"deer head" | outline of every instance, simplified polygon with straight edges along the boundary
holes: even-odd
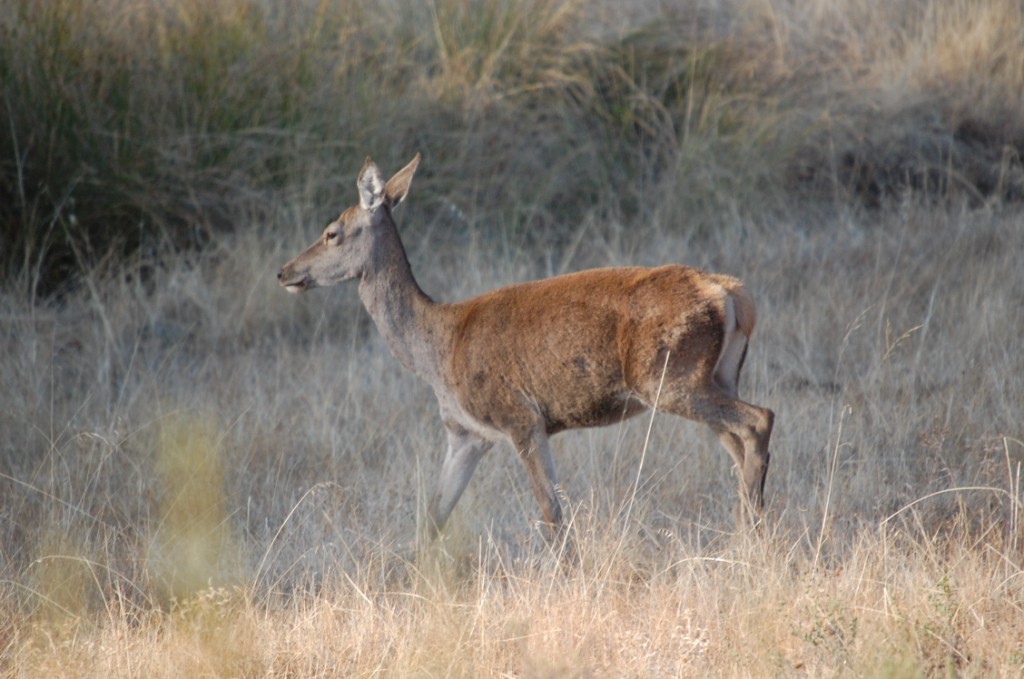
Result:
[[[337,219],[328,224],[318,239],[304,251],[282,267],[278,275],[279,283],[290,292],[297,293],[313,288],[331,286],[363,275],[374,254],[374,249],[382,229],[395,228],[390,211],[405,199],[420,160],[418,153],[408,165],[398,172],[385,185],[380,168],[367,156],[356,183],[359,195],[359,204],[346,209]]]

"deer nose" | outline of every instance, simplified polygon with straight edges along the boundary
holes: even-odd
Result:
[[[277,279],[280,281],[283,275],[283,268],[277,272]]]

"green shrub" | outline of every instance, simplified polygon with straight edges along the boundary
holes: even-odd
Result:
[[[426,155],[418,208],[443,220],[449,206],[482,232],[558,248],[588,215],[629,223],[660,219],[675,229],[700,229],[726,210],[756,214],[794,199],[878,203],[908,191],[973,200],[1017,200],[1024,196],[1024,12],[1013,0],[905,0],[879,9],[866,0],[832,0],[807,6],[784,3],[734,3],[709,10],[694,2],[659,11],[626,11],[588,0],[438,0],[430,4],[308,0],[283,6],[261,0],[175,0],[167,3],[5,0],[0,5],[0,119],[0,234],[6,241],[0,273],[33,294],[54,291],[81,269],[119,262],[127,252],[198,247],[222,231],[260,221],[295,196],[322,221],[339,208],[337,196],[367,152],[393,167],[420,150]]]

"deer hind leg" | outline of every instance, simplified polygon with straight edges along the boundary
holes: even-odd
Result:
[[[435,539],[443,528],[451,512],[463,493],[481,458],[491,447],[493,443],[472,434],[458,425],[450,425],[448,429],[448,450],[440,472],[437,485],[429,503],[426,530],[427,534],[431,540]]]
[[[739,474],[740,498],[736,519],[739,526],[757,524],[762,516],[764,503],[764,488],[770,458],[769,443],[775,415],[771,410],[757,407],[737,400],[734,412],[722,420],[708,423],[719,435],[719,439],[735,460]]]
[[[740,498],[737,520],[740,525],[758,522],[764,509],[764,488],[769,462],[769,445],[775,414],[770,410],[752,405],[733,397],[714,380],[702,392],[663,396],[660,409],[706,424],[718,435],[720,441],[733,458],[739,474]]]
[[[713,383],[734,403],[723,409],[719,406],[711,411],[720,410],[728,416],[723,420],[712,420],[708,422],[719,436],[719,440],[735,461],[740,478],[740,503],[736,520],[739,525],[758,521],[763,509],[764,487],[769,459],[768,447],[775,415],[772,411],[747,404],[738,399],[738,380],[747,354],[748,338],[734,326],[730,326],[725,335],[721,352],[712,374]]]

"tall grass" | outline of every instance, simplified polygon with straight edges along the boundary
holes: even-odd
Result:
[[[6,247],[1,270],[27,288],[51,292],[75,272],[144,247],[194,247],[275,210],[281,196],[297,192],[320,204],[337,197],[339,176],[368,151],[393,157],[423,150],[432,158],[437,193],[455,201],[466,218],[520,237],[539,232],[564,244],[572,235],[567,224],[582,214],[630,220],[667,208],[673,217],[714,215],[722,209],[756,210],[784,202],[786,196],[877,202],[908,188],[944,196],[961,193],[977,200],[1021,197],[1023,17],[1012,0],[909,1],[878,7],[862,0],[832,0],[810,3],[736,2],[709,6],[686,2],[626,14],[595,0],[539,0],[406,3],[302,2],[286,10],[262,0],[163,3],[6,0],[0,8],[0,72],[3,84],[0,216]],[[664,194],[687,199],[665,206]]]
[[[0,0],[0,72],[4,90],[0,211],[7,247],[0,302],[0,673],[4,676],[794,676],[1018,676],[1024,669],[1024,528],[1021,323],[1024,271],[1020,266],[1021,11],[1004,0],[878,4],[859,0],[655,4],[629,9],[593,2],[293,3],[289,10],[252,0],[152,3]],[[467,297],[506,282],[593,266],[679,261],[742,276],[757,297],[759,324],[741,382],[743,397],[776,410],[767,528],[761,537],[730,533],[736,490],[727,454],[699,427],[661,415],[615,427],[564,434],[554,440],[559,475],[579,545],[579,565],[566,571],[531,524],[537,514],[524,473],[505,447],[488,453],[435,552],[416,555],[415,528],[440,463],[443,441],[432,394],[390,358],[351,288],[288,297],[272,274],[355,196],[354,175],[367,152],[392,171],[419,149],[426,159],[397,220],[422,287],[441,300]]]
[[[26,308],[15,291],[3,294],[3,426],[0,618],[4,673],[70,676],[150,674],[365,676],[370,674],[596,676],[811,673],[934,676],[948,671],[1012,676],[1021,669],[1022,538],[1020,356],[1005,339],[1021,332],[1016,308],[1024,283],[1015,255],[1024,244],[1015,209],[952,210],[914,200],[887,214],[854,211],[836,218],[813,210],[790,220],[724,219],[715,235],[697,241],[655,221],[633,240],[612,224],[591,226],[593,242],[631,241],[630,261],[678,259],[743,274],[757,294],[761,321],[740,388],[749,399],[777,410],[766,535],[729,535],[736,490],[728,459],[710,434],[674,418],[656,416],[648,442],[646,418],[555,438],[557,463],[579,545],[580,566],[566,573],[530,523],[538,515],[524,475],[511,451],[500,447],[488,455],[458,508],[439,554],[413,560],[417,519],[440,463],[443,439],[432,395],[391,359],[348,288],[297,299],[277,289],[272,272],[299,245],[281,247],[272,228],[221,242],[199,258],[158,269],[154,292],[115,276],[68,295],[63,306]],[[430,292],[448,300],[533,272],[536,254],[496,250],[458,234],[432,234],[430,248],[412,247],[414,268]],[[601,265],[627,252],[583,248],[573,266]],[[410,244],[425,225],[412,218],[416,190],[398,218]],[[464,276],[439,276],[458,255]]]

